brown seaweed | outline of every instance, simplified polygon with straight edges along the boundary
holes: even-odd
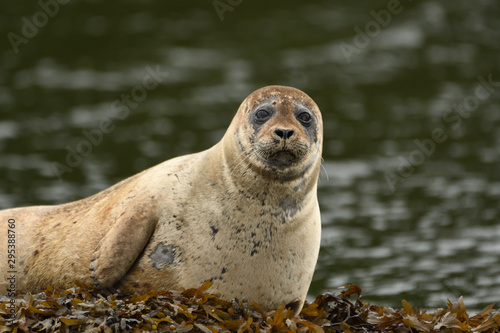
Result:
[[[181,291],[150,291],[140,295],[127,296],[116,293],[102,293],[77,286],[63,290],[57,290],[50,287],[40,293],[19,295],[13,300],[0,295],[0,332],[140,332],[144,331],[161,332],[201,332],[205,333],[226,332],[342,332],[350,333],[389,332],[399,333],[413,332],[457,332],[487,333],[500,332],[500,311],[496,310],[490,305],[474,316],[468,316],[462,297],[456,303],[448,302],[448,308],[429,312],[412,307],[403,299],[401,309],[372,305],[362,300],[361,289],[355,285],[347,286],[339,295],[329,292],[317,296],[314,302],[306,303],[298,316],[294,316],[294,312],[283,305],[275,309],[265,309],[258,304],[236,299],[228,301],[206,292],[212,283],[207,282],[198,288]]]

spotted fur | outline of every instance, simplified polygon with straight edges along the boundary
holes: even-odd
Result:
[[[17,261],[17,292],[34,291],[50,285],[62,288],[78,283],[89,286],[115,287],[124,292],[143,292],[153,288],[157,290],[196,287],[208,279],[214,282],[213,291],[227,298],[246,297],[268,307],[289,303],[299,312],[311,281],[319,250],[320,234],[320,216],[316,193],[322,150],[322,118],[317,105],[304,93],[294,88],[279,86],[268,86],[255,91],[244,100],[222,140],[206,151],[169,160],[129,178],[93,196],[71,203],[54,206],[37,206],[0,211],[0,234],[6,235],[6,220],[16,219]],[[6,238],[0,239],[0,270],[3,275],[8,274],[5,266],[7,249]],[[8,287],[2,279],[0,293]]]

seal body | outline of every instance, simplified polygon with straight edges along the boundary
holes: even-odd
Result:
[[[5,294],[11,285],[7,279],[14,269],[16,292],[34,291],[50,286],[62,288],[78,283],[91,287],[115,287],[124,292],[142,292],[152,289],[159,290],[196,287],[208,280],[215,282],[211,290],[225,298],[247,298],[267,307],[295,302],[297,312],[301,308],[311,281],[319,250],[321,225],[319,208],[316,195],[322,148],[322,121],[320,112],[314,101],[301,91],[291,87],[269,86],[255,91],[244,100],[222,140],[207,151],[172,159],[146,170],[88,198],[62,205],[17,208],[0,211],[0,267],[3,277],[0,292]],[[9,246],[7,235],[8,221],[15,221],[15,269],[6,265]]]

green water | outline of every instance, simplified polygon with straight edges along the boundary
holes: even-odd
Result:
[[[366,300],[398,307],[402,298],[419,307],[437,307],[464,294],[466,306],[476,309],[500,299],[500,4],[496,1],[319,1],[312,4],[296,1],[146,1],[72,1],[62,2],[3,2],[0,6],[1,43],[0,48],[0,208],[38,204],[61,203],[88,196],[146,168],[172,157],[205,149],[219,141],[243,98],[256,88],[271,84],[291,85],[307,92],[320,105],[325,123],[324,170],[320,180],[319,193],[324,228],[321,252],[310,295],[352,283],[362,286]]]

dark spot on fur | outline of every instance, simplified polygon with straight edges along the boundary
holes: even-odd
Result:
[[[33,253],[33,257],[34,256],[38,255],[39,251],[37,250],[36,249]]]
[[[219,229],[213,226],[210,226],[212,235],[212,239],[214,239],[216,234],[219,232]]]
[[[253,256],[257,253],[258,253],[258,249],[259,249],[261,245],[261,241],[253,241],[253,247],[251,252],[250,255]]]
[[[159,270],[164,269],[164,266],[173,264],[176,256],[177,248],[172,245],[166,245],[162,243],[159,243],[153,253],[152,252],[149,256],[153,262],[153,267]]]
[[[287,217],[292,217],[296,214],[299,209],[297,206],[297,204],[296,200],[287,196],[281,201],[279,205],[282,210],[281,217],[281,223],[285,223]]]
[[[57,223],[54,227],[54,228],[59,226],[60,224],[61,223]]]
[[[39,239],[43,242],[45,239],[45,237],[41,237],[43,238]]]
[[[289,197],[285,197],[280,203],[279,205],[282,209],[283,210],[287,212],[290,212],[291,215],[294,215],[296,213],[297,207],[296,208],[297,205],[296,200]]]
[[[219,280],[222,281],[224,280],[223,273],[224,275],[227,271],[227,268],[225,267],[223,267],[219,276],[209,278],[211,282],[215,280]],[[213,263],[216,264],[218,263]]]

